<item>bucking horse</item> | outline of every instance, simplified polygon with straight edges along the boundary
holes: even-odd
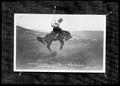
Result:
[[[47,47],[50,52],[51,50],[50,45],[51,45],[53,41],[55,41],[59,40],[60,44],[61,43],[60,49],[61,51],[64,44],[64,41],[66,41],[70,39],[71,37],[72,39],[72,37],[69,31],[62,30],[62,33],[58,33],[60,34],[56,37],[56,34],[52,31],[50,31],[52,32],[47,34],[43,37],[38,36],[37,39],[37,40],[41,42]]]

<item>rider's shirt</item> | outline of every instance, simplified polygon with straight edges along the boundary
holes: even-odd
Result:
[[[56,20],[54,20],[51,24],[52,27],[59,27],[60,25],[60,23]]]

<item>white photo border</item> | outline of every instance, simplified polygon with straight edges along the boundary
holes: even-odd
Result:
[[[70,72],[73,73],[105,73],[106,71],[106,15],[101,15],[104,16],[105,16],[105,24],[104,33],[103,40],[104,38],[103,47],[103,70],[99,71],[101,70],[66,70],[68,71],[64,70],[27,70],[29,69],[25,70],[20,70],[16,69],[16,15],[21,15],[19,14],[23,15],[25,13],[15,13],[14,16],[14,53],[13,51],[14,55],[13,53],[14,57],[14,60],[13,58],[14,65],[13,63],[14,67],[13,65],[13,71],[16,72],[62,72],[67,73],[65,72],[70,73]],[[50,14],[38,14],[41,15],[52,15]],[[63,14],[54,14],[57,15],[65,15]],[[80,14],[83,15],[90,15],[88,14]],[[64,14],[67,15],[72,15],[70,14]],[[74,15],[79,15],[77,14],[71,14]],[[94,14],[89,14],[92,15],[96,15]],[[28,15],[30,14],[25,14]]]

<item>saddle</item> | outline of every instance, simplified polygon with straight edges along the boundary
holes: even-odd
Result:
[[[53,31],[50,32],[53,34],[55,34],[54,38],[57,39],[57,38],[59,35],[60,34]]]
[[[51,35],[52,34],[54,35],[52,37],[56,40],[57,40],[62,37],[59,36],[65,37],[62,39],[65,39],[66,42],[68,40],[73,37],[71,35],[68,31],[61,30],[63,31],[61,33],[57,33],[53,31],[51,31]]]

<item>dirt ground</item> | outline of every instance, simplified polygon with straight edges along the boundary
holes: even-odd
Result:
[[[73,32],[72,35],[74,37],[66,42],[65,43],[62,50],[59,50],[60,46],[60,45],[59,41],[54,41],[51,46],[52,52],[50,53],[46,47],[45,45],[44,45],[35,39],[37,38],[35,37],[43,35],[43,33],[39,33],[34,31],[29,30],[19,27],[18,26],[17,33],[17,45],[16,64],[16,69],[25,70],[63,70],[102,70],[103,66],[103,32],[95,31]]]

